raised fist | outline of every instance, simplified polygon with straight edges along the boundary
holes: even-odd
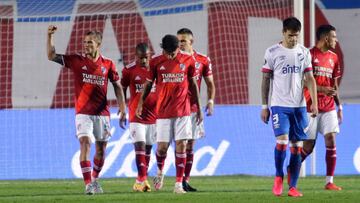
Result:
[[[48,30],[48,34],[50,35],[54,34],[57,29],[57,27],[53,25],[49,25]]]

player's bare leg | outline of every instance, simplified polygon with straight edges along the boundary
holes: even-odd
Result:
[[[276,171],[276,175],[274,179],[274,182],[272,191],[275,196],[279,196],[282,194],[283,190],[283,178],[284,176],[283,167],[286,156],[286,151],[288,143],[288,135],[281,135],[276,137],[276,146],[274,152],[275,165]]]
[[[193,139],[187,141],[186,150],[186,164],[185,169],[184,176],[182,184],[183,184],[183,188],[185,191],[194,192],[198,190],[189,185],[190,176],[191,168],[192,170],[193,158],[193,154],[194,156],[193,149],[195,144],[195,140]]]
[[[167,155],[167,151],[169,146],[169,142],[158,142],[157,150],[156,155],[158,169],[156,178],[155,176],[153,182],[155,190],[158,190],[162,188],[163,184],[164,175],[163,170],[165,160]]]
[[[336,166],[336,143],[335,141],[336,133],[329,133],[325,135],[326,155],[326,166],[327,170],[326,175],[326,182],[325,189],[328,190],[342,190],[342,188],[334,184],[333,180],[335,168]]]
[[[176,140],[175,160],[176,172],[176,181],[174,189],[174,193],[179,194],[181,194],[186,193],[183,188],[183,183],[182,185],[184,172],[185,171],[186,159],[186,148],[187,140],[183,140],[185,139],[181,140]]]
[[[134,145],[136,157],[136,164],[138,172],[138,177],[137,175],[136,181],[133,186],[133,190],[137,192],[144,192],[145,190],[145,183],[144,183],[147,178],[147,165],[145,155],[145,142],[135,142]]]
[[[79,159],[84,181],[85,185],[85,194],[91,195],[94,194],[94,189],[91,183],[91,170],[90,153],[91,141],[89,136],[83,136],[79,138],[80,148],[80,154]]]
[[[92,181],[92,183],[94,188],[94,192],[99,194],[103,193],[103,190],[99,182],[98,181],[99,175],[101,171],[104,164],[106,151],[107,142],[105,141],[96,141],[95,145],[96,149],[93,161]]]
[[[301,153],[301,161],[303,162],[307,157],[308,156],[312,153],[316,143],[316,140],[310,139],[308,140],[303,141],[303,147]]]

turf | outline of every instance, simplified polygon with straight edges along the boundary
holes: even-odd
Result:
[[[335,179],[337,184],[343,187],[343,191],[326,191],[323,189],[324,185],[324,177],[311,177],[301,178],[299,182],[299,189],[303,192],[304,196],[300,198],[295,198],[287,197],[287,192],[286,187],[283,196],[279,197],[273,196],[271,192],[272,182],[273,178],[269,177],[239,176],[219,176],[215,177],[195,177],[191,179],[191,184],[200,190],[195,193],[190,193],[179,195],[172,193],[174,182],[174,177],[165,177],[165,183],[164,188],[160,191],[145,193],[136,193],[132,192],[132,186],[134,179],[127,178],[109,179],[102,179],[101,183],[105,192],[104,194],[91,196],[87,196],[83,194],[84,188],[83,182],[79,179],[73,180],[30,180],[0,181],[0,202],[95,202],[140,202],[145,203],[152,202],[156,203],[165,202],[217,203],[228,202],[338,202],[360,202],[360,178],[357,176],[337,176]]]

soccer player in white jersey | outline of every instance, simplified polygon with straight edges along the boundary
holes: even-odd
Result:
[[[316,80],[318,93],[317,92],[319,114],[317,118],[312,120],[307,132],[308,136],[308,140],[304,141],[303,149],[301,154],[303,162],[308,155],[312,153],[318,133],[323,134],[325,139],[326,153],[325,157],[326,161],[326,181],[325,190],[341,190],[342,188],[333,183],[333,179],[336,163],[336,144],[335,139],[336,135],[339,131],[339,125],[342,121],[343,114],[342,113],[342,108],[338,92],[339,88],[339,80],[341,76],[341,70],[337,54],[331,51],[330,49],[335,49],[337,40],[335,27],[328,25],[322,25],[317,28],[316,36],[318,40],[316,46],[310,50],[312,57],[313,73]],[[309,94],[309,90],[305,89],[305,95],[307,102],[307,107],[311,106],[312,101]],[[338,107],[338,112],[336,112],[335,103]]]
[[[212,73],[212,65],[209,57],[194,50],[192,45],[194,41],[193,38],[193,34],[191,30],[187,28],[183,28],[177,31],[177,36],[179,40],[181,50],[191,54],[195,58],[196,62],[195,67],[199,72],[197,79],[198,87],[201,88],[201,83],[203,76],[207,87],[208,101],[206,107],[207,116],[211,116],[213,113],[215,94],[215,86]],[[199,125],[196,124],[196,112],[198,111],[198,107],[196,102],[196,98],[192,96],[190,91],[189,91],[191,106],[192,135],[192,139],[188,140],[186,148],[186,164],[183,182],[183,187],[185,191],[194,192],[198,190],[189,185],[191,168],[192,168],[195,140],[203,137],[205,132],[203,122]]]
[[[281,196],[283,189],[283,180],[284,174],[283,169],[284,161],[286,157],[286,149],[289,142],[290,150],[291,153],[289,166],[290,174],[290,178],[288,196],[299,197],[303,195],[297,189],[297,182],[299,175],[301,164],[301,154],[302,140],[305,140],[307,136],[304,131],[308,124],[305,99],[303,93],[304,82],[309,91],[313,102],[310,108],[312,116],[316,116],[318,112],[316,92],[316,83],[312,71],[311,56],[309,50],[297,43],[298,38],[301,28],[301,23],[296,17],[289,17],[283,21],[283,41],[268,48],[265,53],[265,62],[262,68],[263,76],[261,88],[262,92],[262,105],[261,118],[264,123],[268,123],[270,115],[269,106],[271,109],[272,121],[274,133],[276,137],[275,160],[276,175],[274,181],[273,190],[273,194],[277,196]]]
[[[75,120],[77,137],[80,143],[80,154],[79,159],[85,185],[85,193],[91,195],[95,193],[104,193],[97,180],[100,172],[104,164],[105,158],[105,154],[107,143],[111,136],[110,131],[110,117],[109,106],[107,100],[107,88],[109,79],[113,86],[119,107],[120,119],[120,125],[123,129],[126,121],[125,102],[119,75],[113,62],[100,54],[100,48],[102,40],[102,34],[97,31],[88,31],[84,37],[84,54],[63,55],[55,53],[55,47],[53,41],[53,37],[57,27],[53,25],[48,26],[47,49],[48,59],[60,64],[73,71],[75,91],[75,105],[76,115]],[[91,168],[90,154],[91,138],[95,138],[96,152],[93,161],[93,171]]]

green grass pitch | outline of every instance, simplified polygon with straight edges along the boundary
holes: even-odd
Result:
[[[273,177],[241,176],[217,176],[215,177],[192,177],[191,184],[200,190],[198,192],[179,195],[172,193],[174,182],[174,177],[165,177],[164,188],[160,191],[153,191],[149,193],[136,193],[132,192],[133,178],[102,179],[101,183],[105,193],[100,195],[87,196],[83,194],[84,190],[84,186],[82,180],[78,179],[74,180],[30,180],[0,181],[0,202],[30,202],[34,203],[41,202],[118,202],[126,203],[127,202],[156,203],[167,202],[171,203],[176,202],[203,203],[242,202],[333,202],[340,203],[347,202],[360,203],[360,177],[356,176],[338,176],[334,178],[338,185],[343,187],[343,191],[327,191],[323,189],[324,185],[324,177],[308,177],[300,179],[298,187],[305,196],[298,198],[292,198],[287,196],[287,189],[284,182],[284,194],[280,197],[272,196],[271,190]]]

